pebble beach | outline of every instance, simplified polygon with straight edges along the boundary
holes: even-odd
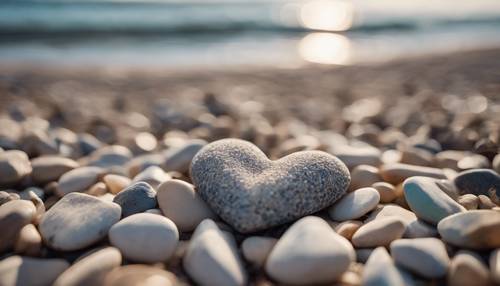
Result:
[[[0,74],[0,286],[60,285],[150,286],[165,285],[432,285],[500,285],[500,49],[491,49],[403,59],[380,64],[339,67],[312,66],[296,69],[166,71],[3,67]]]

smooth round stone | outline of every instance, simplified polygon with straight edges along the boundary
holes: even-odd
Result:
[[[366,286],[397,285],[404,285],[404,279],[396,267],[391,257],[387,251],[384,247],[378,247],[372,252],[365,265],[363,272],[362,285]]]
[[[494,171],[490,169],[472,169],[460,173],[455,177],[454,182],[460,194],[489,195],[490,190],[494,190],[497,196],[500,197],[500,176]]]
[[[358,146],[340,145],[335,147],[331,152],[338,157],[350,170],[357,166],[362,165],[378,166],[381,162],[380,158],[381,156],[381,151],[373,146]]]
[[[431,166],[433,163],[433,156],[431,152],[419,148],[409,147],[408,147],[403,150],[401,154],[401,158],[400,162],[406,164],[416,165],[421,166]]]
[[[476,196],[472,194],[466,194],[461,196],[460,196],[457,201],[460,204],[468,210],[474,210],[478,208],[479,202],[479,198]]]
[[[120,220],[121,210],[119,205],[112,203],[106,202],[90,195],[78,193],[70,193],[62,198],[44,214],[41,220],[39,227],[40,232],[45,243],[56,250],[69,251],[81,249],[91,245],[100,240],[106,236],[110,227]]]
[[[65,173],[74,169],[80,165],[75,161],[68,158],[57,156],[41,156],[31,160],[31,164],[33,169],[32,173],[32,177],[35,182],[40,184],[44,184],[49,182],[56,181]]]
[[[112,145],[108,146],[105,146],[95,151],[89,155],[89,161],[87,164],[90,166],[94,166],[103,168],[107,168],[115,166],[122,166],[126,164],[132,157],[131,151],[127,148],[123,146],[119,145]]]
[[[495,283],[500,284],[500,249],[495,249],[497,250],[492,251],[490,255],[489,261],[490,269],[491,276]]]
[[[352,242],[355,247],[364,248],[368,248],[380,246],[384,246],[388,245],[393,241],[402,237],[402,236],[405,231],[405,224],[399,218],[391,217],[383,218],[377,219],[363,225],[356,231],[352,237]]]
[[[349,220],[341,223],[334,227],[335,232],[349,240],[351,240],[351,239],[353,235],[363,224],[361,221]]]
[[[0,154],[0,186],[10,186],[20,182],[25,176],[29,175],[32,171],[32,167],[28,157],[26,153],[22,151],[14,150],[2,152]]]
[[[244,269],[242,261],[238,254],[235,242],[223,233],[212,220],[206,219],[199,224],[192,236],[183,259],[183,268],[194,281],[200,285],[247,285],[247,274]]]
[[[438,231],[444,241],[459,247],[477,249],[483,249],[500,248],[500,212],[492,210],[473,210],[462,213],[455,214],[444,219],[438,224]]]
[[[393,204],[387,204],[382,207],[377,209],[373,211],[365,221],[365,223],[372,221],[376,219],[387,217],[397,217],[407,225],[416,220],[417,220],[416,215],[412,212],[400,206]]]
[[[175,275],[167,271],[158,268],[145,265],[128,265],[116,268],[106,275],[103,286],[172,286],[177,285]]]
[[[275,280],[281,283],[299,285],[309,285],[319,283],[326,283],[334,281],[342,275],[349,267],[350,263],[354,261],[355,257],[354,250],[348,240],[334,232],[330,226],[325,221],[318,217],[309,216],[299,220],[288,229],[279,240],[272,250],[266,262],[265,267],[267,274]]]
[[[449,262],[450,262],[444,243],[440,240],[436,238],[417,238],[415,239],[401,239],[393,241],[390,246],[392,256],[397,264],[417,274],[429,279],[442,277],[446,275]]]
[[[118,249],[111,247],[107,247],[91,253],[78,260],[60,275],[54,283],[53,286],[84,285],[101,285],[104,279],[105,275],[113,269],[119,267],[122,262],[122,257]]]
[[[392,202],[397,198],[398,194],[395,188],[392,184],[385,182],[377,182],[371,185],[371,187],[375,189],[379,192],[380,198],[380,202],[383,203],[388,203]]]
[[[103,177],[103,180],[107,187],[110,191],[111,193],[116,194],[123,190],[124,189],[131,184],[132,180],[124,176],[112,174],[108,174]]]
[[[201,198],[195,190],[193,185],[183,181],[174,179],[171,179],[161,184],[158,188],[157,197],[158,203],[164,215],[172,220],[177,226],[181,232],[188,232],[194,230],[201,221],[208,218],[214,219],[217,217],[208,206]]]
[[[170,149],[165,152],[165,160],[163,165],[166,172],[175,171],[182,173],[186,173],[189,169],[191,162],[194,157],[207,143],[205,140],[198,139],[194,139],[188,141],[182,146],[175,148]]]
[[[445,179],[447,178],[445,174],[441,169],[429,167],[420,166],[398,163],[394,163],[392,164],[388,164],[382,165],[379,171],[382,177],[385,181],[390,183],[394,185],[401,183],[405,180],[410,177],[416,176],[429,177],[439,179]]]
[[[22,254],[28,256],[37,256],[40,254],[42,245],[42,239],[40,234],[36,228],[33,224],[26,224],[21,230],[18,235],[14,248],[15,253]]]
[[[373,188],[369,187],[359,189],[345,195],[333,205],[328,209],[328,211],[330,218],[336,221],[342,221],[360,218],[367,213],[375,208],[379,202],[380,196],[377,190]]]
[[[66,270],[69,266],[68,262],[62,259],[43,259],[18,256],[11,256],[0,261],[0,285],[5,286],[50,286],[62,272]]]
[[[263,266],[266,260],[272,249],[278,240],[274,238],[268,237],[256,236],[252,236],[247,238],[242,242],[241,247],[244,258],[253,265],[259,268]]]
[[[29,201],[23,200],[14,200],[6,203],[0,206],[0,253],[2,253],[6,250],[10,249],[14,245],[16,238],[23,227],[33,221],[35,217],[37,211],[33,203]]]
[[[147,210],[155,207],[157,203],[156,196],[156,192],[150,184],[143,182],[137,182],[130,186],[120,192],[114,197],[113,202],[121,206],[122,212],[122,216],[125,217],[138,213],[143,212]]]
[[[173,222],[167,218],[154,214],[140,213],[129,216],[123,219],[111,227],[109,231],[109,238],[112,245],[118,248],[125,258],[132,261],[147,263],[165,262],[171,257],[175,250],[179,239],[179,234],[177,228]]]
[[[162,183],[170,179],[172,178],[164,171],[164,170],[157,166],[150,166],[138,174],[133,178],[132,182],[136,183],[137,182],[145,182],[149,184],[154,188],[156,188]]]
[[[350,191],[355,190],[361,188],[370,187],[374,183],[381,181],[383,180],[378,173],[378,168],[368,165],[360,165],[356,167],[351,171],[351,182],[349,188]]]
[[[301,217],[318,211],[331,205],[345,193],[350,182],[350,176],[347,167],[335,157],[324,152],[318,151],[309,151],[297,152],[276,161],[269,160],[264,153],[251,143],[242,140],[232,139],[223,139],[209,144],[199,151],[192,161],[191,170],[191,177],[200,195],[208,204],[212,210],[239,232],[248,233],[289,222]]]
[[[487,157],[484,156],[479,154],[468,154],[468,155],[461,159],[457,164],[458,168],[463,170],[470,169],[477,169],[486,168],[490,167],[490,163]]]
[[[491,285],[491,282],[489,278],[489,271],[486,265],[482,262],[481,257],[474,253],[473,252],[461,250],[456,254],[451,261],[447,277],[448,285],[453,286],[466,286],[471,285],[484,286]]]
[[[59,195],[63,196],[70,193],[75,192],[81,192],[85,191],[98,181],[100,176],[103,174],[104,170],[100,168],[96,167],[79,167],[63,174],[58,181],[58,185],[57,190]]]
[[[437,185],[435,179],[424,177],[413,177],[406,180],[403,185],[405,198],[409,206],[416,215],[421,219],[432,224],[436,224],[444,218],[453,214],[465,211],[467,210],[445,194]]]

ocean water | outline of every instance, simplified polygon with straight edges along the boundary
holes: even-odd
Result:
[[[0,66],[27,64],[50,65],[163,68],[215,68],[231,66],[260,66],[299,67],[310,63],[342,65],[382,61],[409,56],[500,46],[500,0],[424,0],[402,1],[398,0],[362,1],[304,0],[298,1],[260,0],[254,1],[234,0],[230,1],[104,0],[2,0],[0,4]]]

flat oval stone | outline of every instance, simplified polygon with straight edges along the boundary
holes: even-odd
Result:
[[[432,224],[437,224],[439,221],[448,216],[456,213],[466,211],[466,209],[452,199],[441,190],[437,185],[435,179],[424,177],[413,177],[406,180],[403,185],[405,198],[408,204],[413,211],[419,218]]]
[[[378,166],[381,162],[381,151],[373,146],[358,146],[341,145],[333,147],[332,153],[338,157],[350,170],[357,166],[362,165]]]
[[[159,215],[144,213],[140,213],[126,217],[111,227],[109,231],[109,238],[112,245],[118,248],[125,258],[132,261],[147,263],[165,262],[171,257],[175,250],[178,242],[179,236],[177,228],[173,222],[167,218]]]
[[[402,237],[402,236],[405,231],[405,224],[399,218],[393,217],[387,217],[374,220],[362,226],[356,231],[352,237],[352,242],[355,247],[366,248],[389,245],[393,241]]]
[[[193,185],[180,180],[173,179],[165,182],[158,187],[157,197],[158,203],[164,215],[173,221],[180,231],[187,232],[194,230],[201,221],[208,218],[215,219],[216,216],[195,190]]]
[[[103,177],[103,180],[106,185],[106,186],[112,194],[116,194],[120,192],[131,184],[132,180],[127,177],[119,175],[113,174],[108,174]]]
[[[106,275],[104,282],[104,286],[167,286],[172,286],[177,285],[175,275],[167,271],[155,267],[144,265],[128,265],[116,268]]]
[[[68,251],[81,249],[91,245],[100,240],[106,236],[110,227],[120,220],[121,210],[119,205],[112,203],[106,202],[95,197],[89,195],[78,193],[70,193],[62,198],[43,215],[39,227],[40,232],[46,244],[57,250]]]
[[[462,213],[455,214],[444,219],[438,224],[438,231],[444,241],[459,247],[477,249],[483,249],[500,248],[500,212],[492,210],[473,210]]]
[[[175,171],[182,173],[186,173],[189,169],[189,167],[193,158],[198,152],[201,149],[208,143],[204,140],[198,139],[194,139],[188,141],[183,145],[179,147],[170,149],[165,152],[165,160],[163,165],[166,172]]]
[[[334,232],[330,226],[325,221],[318,217],[308,216],[299,220],[288,229],[279,240],[272,250],[266,262],[265,267],[266,272],[274,279],[279,282],[284,284],[307,285],[330,282],[334,281],[342,275],[348,268],[350,263],[354,261],[355,255],[354,250],[348,240]]]
[[[67,172],[61,176],[58,182],[57,192],[62,196],[74,192],[81,192],[85,191],[98,181],[99,177],[103,174],[104,170],[98,167],[80,167]]]
[[[361,217],[376,207],[380,200],[380,196],[377,190],[373,188],[369,187],[367,188],[362,188],[346,194],[333,205],[328,209],[329,216],[336,221],[342,221],[354,219]]]
[[[8,187],[17,183],[21,181],[25,176],[29,175],[32,171],[32,167],[28,157],[26,153],[22,151],[16,150],[8,150],[10,151],[0,152],[0,186]]]
[[[453,286],[465,286],[472,285],[483,286],[492,285],[489,277],[489,271],[486,265],[482,261],[480,256],[470,251],[460,250],[462,251],[457,252],[451,261],[447,279],[448,285]]]
[[[11,256],[0,261],[0,285],[5,286],[50,286],[62,272],[66,270],[69,266],[68,262],[62,259],[43,259],[18,256]]]
[[[44,184],[49,182],[56,181],[65,173],[78,167],[80,165],[75,161],[68,158],[57,156],[41,156],[31,160],[31,164],[33,169],[32,173],[32,177],[35,182],[40,184]]]
[[[278,240],[274,238],[268,237],[252,236],[247,238],[242,242],[241,247],[244,258],[255,266],[259,267],[263,266],[269,254],[274,246]]]
[[[33,203],[29,201],[23,200],[14,200],[6,203],[0,206],[0,254],[13,247],[15,242],[16,238],[23,227],[28,224],[34,220],[36,213],[36,209]]]
[[[246,285],[247,281],[247,274],[244,269],[242,261],[238,254],[235,242],[225,235],[212,220],[206,219],[199,224],[192,236],[183,259],[183,265],[184,269],[195,282],[201,285]]]
[[[194,157],[191,167],[191,177],[200,195],[219,216],[240,232],[246,233],[260,230],[292,221],[298,218],[318,211],[332,204],[346,192],[350,182],[349,172],[346,166],[335,157],[324,152],[318,151],[306,151],[294,153],[276,161],[271,161],[254,145],[246,141],[234,139],[224,139],[210,143],[206,146]]]
[[[157,203],[156,196],[156,191],[148,183],[142,182],[137,182],[120,192],[114,197],[113,202],[121,206],[122,212],[122,216],[125,217],[138,213],[143,212],[147,210],[155,207]]]
[[[383,247],[377,247],[371,254],[367,261],[363,270],[363,281],[362,285],[366,286],[395,285],[404,285],[404,279],[396,267],[395,264],[385,248]]]
[[[107,247],[96,251],[78,260],[61,274],[53,284],[55,286],[82,285],[101,285],[106,274],[116,267],[120,266],[122,259],[120,252],[115,247]]]
[[[417,274],[430,279],[443,277],[447,272],[449,262],[450,262],[444,243],[440,240],[436,238],[417,238],[415,239],[401,239],[393,241],[390,246],[392,256],[397,264]]]
[[[454,179],[454,183],[461,195],[462,194],[489,195],[490,190],[494,191],[499,198],[500,196],[500,176],[494,171],[490,169],[473,169],[459,173]]]
[[[441,169],[429,167],[420,166],[398,163],[391,164],[382,165],[380,169],[380,173],[382,177],[385,181],[390,183],[394,185],[401,183],[405,180],[410,177],[416,176],[429,177],[439,179],[445,179],[447,178],[445,174]]]

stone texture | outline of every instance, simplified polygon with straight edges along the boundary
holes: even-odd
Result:
[[[450,261],[444,244],[441,240],[434,238],[417,238],[415,239],[401,239],[393,241],[390,246],[392,256],[397,264],[417,274],[429,279],[442,277],[446,275],[448,267]]]
[[[61,199],[45,213],[41,220],[39,228],[42,237],[47,245],[57,250],[68,251],[81,249],[91,245],[105,237],[110,227],[120,219],[121,211],[120,206],[116,204],[103,201],[95,197],[89,195],[78,193],[72,193],[65,196]]]
[[[113,202],[121,206],[122,212],[122,216],[125,217],[148,210],[148,209],[155,208],[157,203],[156,196],[156,192],[150,184],[141,181],[133,184],[128,187],[120,192],[114,197]]]
[[[22,151],[14,150],[9,150],[11,151],[0,152],[0,187],[10,186],[19,183],[21,180],[32,172],[32,168],[30,162],[26,153]]]
[[[132,180],[127,177],[119,175],[112,174],[108,174],[103,177],[103,180],[110,192],[114,194],[117,194],[131,184]]]
[[[173,179],[165,182],[158,187],[157,197],[158,203],[164,215],[172,220],[182,232],[188,232],[194,230],[201,221],[208,218],[215,219],[216,216],[195,190],[193,185],[180,180]]]
[[[377,247],[371,254],[367,261],[363,270],[363,274],[362,285],[366,286],[401,285],[405,285],[404,280],[400,273],[396,267],[391,257],[387,251],[384,247]]]
[[[379,202],[380,196],[377,190],[372,187],[358,189],[345,195],[335,203],[328,209],[329,216],[336,221],[342,221],[360,218],[367,213],[375,208]]]
[[[127,265],[113,269],[106,277],[104,281],[104,286],[172,286],[177,285],[175,275],[167,271],[155,267],[144,265]]]
[[[417,176],[430,177],[440,179],[446,179],[446,176],[442,170],[437,168],[428,167],[412,165],[405,164],[399,163],[395,163],[389,164],[382,165],[379,172],[384,180],[394,185],[401,183],[405,180],[410,177]]]
[[[54,283],[53,286],[92,285],[101,285],[105,277],[105,275],[113,269],[120,266],[122,259],[120,252],[115,247],[107,247],[91,253],[78,260],[61,274]]]
[[[292,225],[283,235],[272,250],[266,262],[265,269],[269,276],[281,283],[299,285],[307,285],[332,282],[339,278],[348,268],[350,264],[355,258],[354,250],[348,240],[334,232],[326,222],[318,217],[309,216],[301,219]]]
[[[222,286],[229,285],[243,285],[247,284],[247,275],[237,251],[235,242],[223,233],[212,220],[206,219],[199,224],[192,236],[183,259],[183,265],[184,269],[195,282],[200,285],[218,285]]]
[[[349,172],[345,165],[338,159],[326,153],[319,151],[307,151],[295,153],[276,161],[271,161],[254,145],[245,141],[233,139],[224,139],[208,144],[193,159],[191,167],[191,175],[200,195],[218,215],[237,230],[245,233],[259,230],[282,224],[315,212],[332,204],[344,194],[350,182]]]
[[[489,271],[487,267],[479,256],[471,251],[466,251],[462,250],[457,252],[451,261],[450,266],[447,277],[448,285],[453,286],[469,286],[467,285],[485,286],[492,285],[489,276]]]
[[[454,178],[454,183],[461,194],[489,195],[489,191],[493,189],[498,197],[500,197],[500,176],[495,171],[488,169],[474,169],[461,172]]]
[[[159,215],[143,213],[139,213],[126,217],[111,227],[109,231],[109,238],[112,245],[118,248],[125,258],[132,261],[146,263],[166,262],[171,257],[175,250],[178,242],[179,236],[177,228],[173,222],[167,218]]]
[[[255,236],[248,237],[242,242],[241,247],[244,258],[253,265],[259,268],[263,266],[266,260],[272,249],[278,240],[274,238],[269,237]]]
[[[405,198],[408,204],[415,214],[421,219],[432,224],[437,224],[439,221],[448,216],[460,212],[465,211],[466,209],[446,195],[437,185],[435,179],[424,177],[413,177],[406,180],[403,185]]]
[[[75,161],[68,158],[57,156],[41,156],[31,160],[31,164],[33,169],[32,173],[32,177],[34,181],[40,184],[44,184],[49,182],[56,181],[65,173],[78,167],[80,165]]]
[[[58,186],[57,190],[60,196],[63,196],[72,192],[81,192],[85,191],[98,181],[100,176],[103,174],[104,170],[100,168],[96,167],[80,167],[67,172],[61,176],[58,182]]]
[[[33,203],[29,201],[23,200],[14,200],[6,203],[0,206],[0,254],[7,250],[11,249],[14,245],[16,238],[23,227],[33,221],[35,217],[36,213],[36,209]]]
[[[402,237],[402,236],[405,231],[405,224],[399,218],[393,217],[387,217],[374,220],[362,226],[356,231],[352,237],[352,242],[355,247],[366,248],[381,246],[387,246],[393,241]]]
[[[474,210],[456,214],[443,219],[438,225],[438,231],[444,241],[453,245],[465,248],[479,249],[500,248],[500,212],[492,210]]]
[[[5,286],[51,286],[58,276],[70,266],[64,259],[42,259],[18,256],[11,256],[0,261],[0,285]]]

